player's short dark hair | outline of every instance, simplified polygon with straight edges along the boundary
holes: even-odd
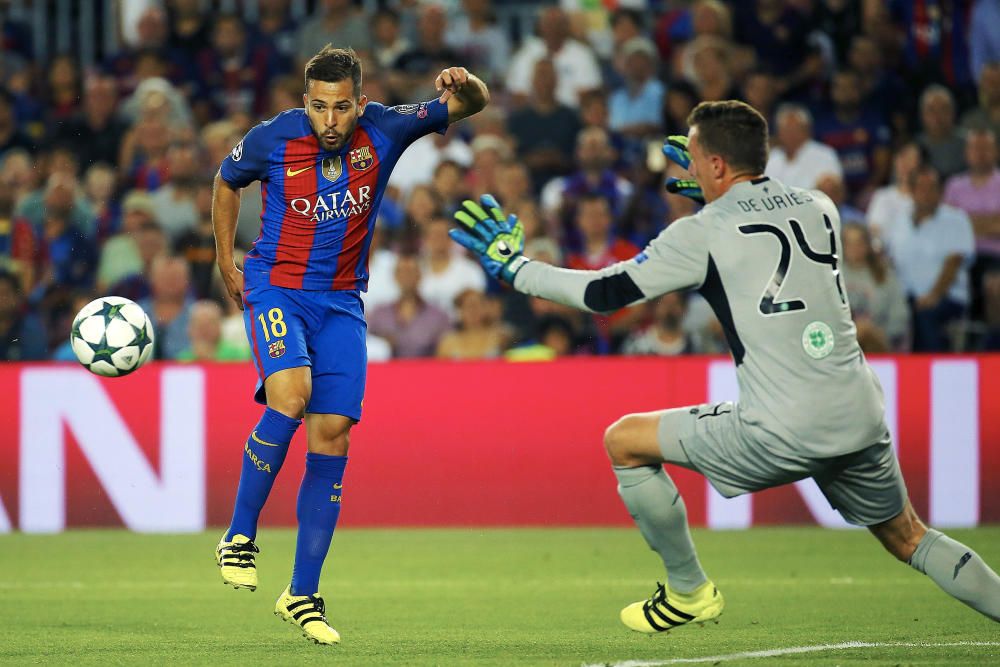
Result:
[[[698,127],[699,142],[707,153],[720,156],[737,172],[748,172],[756,175],[764,173],[768,159],[768,125],[766,119],[756,110],[744,102],[732,100],[699,103],[686,118],[689,127]]]
[[[310,81],[314,80],[333,83],[348,79],[352,79],[354,97],[359,98],[361,93],[362,79],[361,60],[352,47],[342,48],[334,48],[332,44],[328,44],[308,61],[305,67],[305,86],[307,90]]]

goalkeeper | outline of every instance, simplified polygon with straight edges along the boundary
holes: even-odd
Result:
[[[866,526],[892,555],[933,579],[947,593],[994,620],[1000,621],[1000,579],[972,549],[923,524],[909,501],[885,420],[881,387],[860,351],[839,271],[840,219],[835,205],[819,192],[789,187],[763,175],[768,154],[767,125],[761,114],[742,102],[699,103],[688,118],[689,136],[669,138],[663,149],[668,157],[690,171],[691,180],[669,180],[669,190],[707,204],[699,213],[674,222],[635,257],[598,271],[572,271],[523,257],[523,231],[515,216],[506,217],[489,194],[457,211],[453,239],[476,253],[487,271],[522,292],[593,312],[609,312],[677,290],[698,289],[710,304],[724,329],[737,370],[741,400],[628,415],[609,426],[603,439],[618,481],[618,492],[650,547],[661,556],[667,571],[667,585],[658,585],[651,597],[623,608],[621,621],[636,632],[653,633],[716,619],[724,609],[723,596],[701,568],[689,533],[684,502],[661,464],[667,462],[701,472],[723,496],[731,497],[813,477],[832,506],[853,524]]]

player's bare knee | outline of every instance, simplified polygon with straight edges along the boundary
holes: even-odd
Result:
[[[294,419],[301,419],[304,415],[307,404],[307,397],[300,395],[292,393],[272,398],[268,396],[268,406],[277,411],[285,415]]]
[[[333,456],[346,456],[348,452],[350,443],[349,428],[318,434],[318,437],[312,437],[308,443],[308,451]]]

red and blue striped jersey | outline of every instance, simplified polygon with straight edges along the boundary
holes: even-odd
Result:
[[[267,285],[309,290],[367,290],[368,258],[374,225],[388,178],[402,152],[418,138],[433,131],[444,132],[448,123],[447,105],[436,101],[390,107],[369,101],[349,143],[336,153],[321,149],[303,108],[288,110],[252,128],[221,165],[220,177],[233,187],[242,188],[257,180],[261,181],[262,208],[260,233],[247,255],[244,267],[246,288]]]

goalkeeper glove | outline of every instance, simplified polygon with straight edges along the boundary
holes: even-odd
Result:
[[[669,159],[683,168],[688,169],[691,161],[691,157],[688,147],[688,137],[683,135],[670,135],[664,143],[663,152]],[[689,179],[679,179],[671,177],[666,180],[666,188],[668,192],[687,197],[701,204],[705,203],[703,192],[695,180]]]
[[[489,194],[484,194],[480,199],[480,204],[470,200],[464,201],[461,209],[455,213],[454,217],[461,226],[450,230],[449,234],[454,241],[474,252],[487,273],[512,285],[516,274],[529,260],[522,255],[524,244],[524,228],[515,215],[505,216],[495,198]]]

